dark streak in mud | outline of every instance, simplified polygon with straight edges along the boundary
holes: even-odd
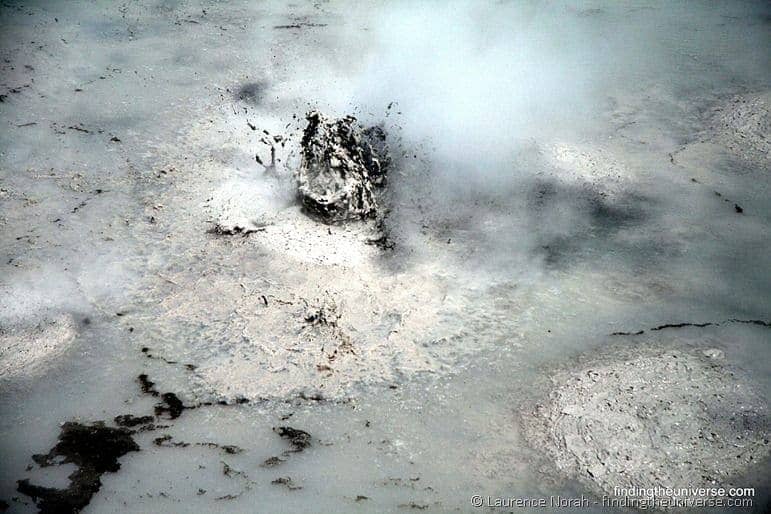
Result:
[[[327,24],[303,22],[304,23],[299,23],[284,25],[279,25],[272,27],[275,29],[300,29],[304,27],[311,27],[309,28],[318,27],[326,27]]]
[[[157,360],[165,363],[171,365],[180,365],[180,363],[176,361],[168,359],[162,356],[152,353],[152,350],[148,347],[142,347],[141,351],[148,359]],[[183,365],[186,370],[193,371],[198,367],[196,365],[187,363]]]
[[[640,335],[644,334],[645,330],[639,330],[641,331],[633,332],[625,332],[621,331],[619,332],[615,332],[610,335],[615,336],[629,336]]]
[[[325,402],[326,400],[321,393],[316,392],[309,394],[303,391],[299,393],[298,397],[302,400],[320,402]]]
[[[184,410],[190,410],[210,406],[228,406],[241,405],[250,403],[249,399],[241,397],[236,398],[231,402],[225,400],[221,400],[214,402],[202,402],[190,405],[185,405],[179,397],[173,392],[160,393],[155,386],[155,382],[151,381],[146,374],[140,374],[137,378],[143,393],[156,397],[160,397],[163,401],[155,405],[154,409],[155,415],[159,417],[167,414],[169,419],[175,419],[179,417]],[[195,369],[194,365],[189,364],[185,365],[187,369]]]
[[[671,329],[675,329],[691,327],[700,328],[708,327],[712,326],[716,327],[727,324],[732,323],[748,324],[771,328],[771,322],[757,319],[751,319],[747,320],[733,318],[720,322],[715,322],[695,323],[689,322],[664,324],[649,329],[650,332]],[[633,336],[645,334],[645,330],[640,330],[635,332],[625,331],[614,332],[609,335],[613,336]]]
[[[67,127],[68,129],[90,134],[92,133],[92,131],[83,127],[82,125],[72,125]]]
[[[157,356],[151,353],[150,352],[150,348],[148,347],[144,347],[141,349],[142,353],[148,358],[153,359],[163,360],[162,361],[168,364],[176,364],[177,362],[166,359],[162,357]]]
[[[710,326],[718,326],[720,323],[714,323],[710,322],[704,323],[689,323],[666,324],[655,327],[650,329],[652,331],[658,331],[671,328],[675,328],[694,327],[702,328]]]
[[[136,416],[129,414],[125,414],[114,417],[114,421],[117,425],[131,428],[140,425],[146,425],[151,423],[154,421],[154,417],[149,415],[145,416]]]
[[[240,493],[236,495],[230,494],[218,497],[215,498],[215,501],[229,500],[233,500],[238,498],[242,495]]]
[[[750,324],[771,328],[771,322],[762,320],[748,320],[734,319],[730,319],[725,322],[735,323]]]
[[[234,445],[221,445],[217,443],[209,442],[203,442],[189,443],[181,441],[176,441],[172,442],[172,436],[167,434],[153,440],[153,445],[160,447],[169,447],[186,448],[191,446],[204,447],[216,449],[219,449],[228,454],[234,455],[243,452],[243,449]]]
[[[430,506],[426,504],[418,504],[414,502],[410,502],[409,504],[399,504],[398,506],[401,508],[407,508],[419,510],[424,510],[426,509]]]
[[[100,476],[106,472],[117,472],[120,468],[119,458],[129,452],[141,450],[131,436],[133,432],[124,428],[107,427],[101,422],[85,425],[75,422],[67,422],[62,427],[57,445],[44,455],[33,455],[33,460],[42,467],[71,463],[77,465],[77,470],[69,475],[70,483],[66,490],[39,486],[32,484],[26,479],[18,481],[18,491],[33,498],[41,513],[61,514],[78,512],[87,505],[101,487]]]
[[[171,442],[172,436],[168,434],[157,438],[153,440],[153,445],[161,447],[180,447],[184,448],[189,446],[189,443],[183,442]]]

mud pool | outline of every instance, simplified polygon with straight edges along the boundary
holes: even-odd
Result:
[[[771,9],[766,2],[367,2],[209,2],[145,0],[130,2],[3,2],[0,12],[0,512],[469,512],[510,510],[472,507],[470,497],[600,497],[618,486],[732,486],[756,489],[751,508],[715,508],[711,512],[766,512],[771,496],[768,399],[771,389],[771,208],[770,193]],[[315,111],[382,130],[390,151],[387,181],[378,185],[377,210],[361,207],[365,219],[324,220],[305,209],[297,194],[307,113]],[[631,512],[592,504],[582,512]]]

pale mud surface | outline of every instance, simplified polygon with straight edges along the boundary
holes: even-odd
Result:
[[[696,485],[708,482],[757,488],[754,508],[720,511],[763,512],[769,504],[768,404],[771,387],[771,276],[768,127],[769,123],[768,6],[761,2],[714,6],[641,3],[463,3],[446,12],[396,4],[142,1],[122,3],[3,3],[0,159],[0,496],[11,512],[35,512],[34,499],[18,491],[18,482],[56,489],[56,499],[86,502],[83,512],[473,512],[470,496],[535,497],[587,495],[595,500],[615,485]],[[392,152],[382,219],[326,224],[304,213],[295,194],[304,115],[315,108],[334,118],[352,114],[365,126],[384,125]],[[127,422],[119,455],[72,497],[71,464],[36,465],[74,420],[87,428],[100,419],[112,428]],[[620,511],[595,505],[584,512]]]
[[[67,313],[25,323],[14,323],[9,329],[0,329],[0,375],[4,377],[11,377],[17,374],[22,375],[27,374],[31,375],[45,370],[46,366],[55,362],[57,358],[61,358],[76,338],[77,332],[74,320]]]
[[[304,213],[293,199],[293,175],[281,167],[280,177],[260,176],[260,169],[250,172],[276,195],[265,199],[265,189],[247,180],[211,187],[228,171],[215,163],[201,163],[186,181],[175,181],[166,194],[158,197],[153,216],[169,235],[165,238],[176,258],[147,271],[161,278],[153,287],[139,293],[148,306],[145,312],[129,313],[120,321],[137,326],[147,345],[166,359],[196,364],[190,375],[190,392],[202,398],[286,399],[301,395],[340,400],[359,394],[361,384],[388,385],[419,373],[445,373],[516,325],[510,309],[518,300],[525,304],[526,291],[488,306],[479,302],[498,287],[515,287],[509,280],[481,281],[453,259],[446,239],[427,241],[421,252],[429,251],[436,258],[401,264],[395,256],[372,242],[381,236],[374,221],[351,224],[324,224]],[[235,136],[233,127],[205,122],[193,128],[184,145],[187,153],[204,154]],[[255,232],[227,236],[207,233],[207,225],[248,227]],[[206,214],[191,210],[191,203],[203,206]],[[181,164],[173,161],[165,166],[176,169]]]
[[[717,483],[738,487],[734,482],[738,475],[769,455],[769,417],[766,400],[753,389],[751,380],[725,362],[725,353],[718,348],[678,350],[649,347],[640,349],[615,350],[611,363],[606,355],[593,355],[588,364],[582,363],[552,377],[555,387],[546,405],[539,407],[534,417],[525,421],[533,439],[543,438],[540,444],[554,455],[556,466],[597,489],[600,494],[614,495],[614,488],[653,488],[667,483],[671,488],[709,487]]]
[[[762,166],[767,163],[768,156],[771,152],[771,142],[768,137],[771,132],[771,118],[769,114],[769,104],[771,100],[771,93],[766,91],[761,93],[738,95],[728,100],[725,105],[715,108],[714,126],[712,132],[717,142],[726,146],[730,152],[748,161],[757,163]]]

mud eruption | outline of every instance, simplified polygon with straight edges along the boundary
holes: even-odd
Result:
[[[387,169],[390,162],[387,149],[385,132],[378,126],[363,128],[352,115],[337,119],[331,119],[314,110],[306,115],[308,123],[302,138],[301,164],[297,174],[299,196],[306,210],[328,222],[377,216],[380,209],[379,193],[385,185]]]

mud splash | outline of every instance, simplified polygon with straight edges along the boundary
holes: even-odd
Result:
[[[379,192],[385,186],[387,170],[390,163],[385,132],[379,127],[363,128],[352,115],[337,119],[330,119],[315,110],[306,115],[307,123],[301,143],[301,163],[297,175],[299,197],[306,210],[328,222],[373,217],[379,213],[381,206],[378,198]]]

